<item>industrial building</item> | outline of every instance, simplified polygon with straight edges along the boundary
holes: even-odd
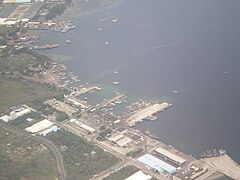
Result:
[[[38,134],[45,136],[49,133],[51,132],[55,132],[61,129],[59,128],[61,127],[59,127],[55,125],[53,126],[48,129],[47,129],[44,131]]]
[[[132,142],[132,139],[128,137],[123,135],[124,134],[117,133],[112,134],[110,137],[106,138],[111,142],[115,144],[116,144],[121,147],[125,147],[130,143]]]
[[[160,148],[155,149],[156,154],[161,157],[179,166],[180,166],[186,162],[186,159],[184,159],[170,152],[165,149],[158,147]]]
[[[83,123],[82,123],[79,121],[75,119],[71,119],[70,122],[73,123],[77,124],[77,125],[88,132],[93,133],[96,131],[95,129]]]
[[[44,130],[52,126],[53,124],[54,126],[54,123],[46,119],[44,120],[43,120],[29,127],[28,127],[25,129],[27,132],[36,133],[40,131]]]
[[[141,170],[139,171],[125,179],[126,180],[150,180],[152,177],[149,175],[144,174]]]
[[[138,162],[142,164],[146,167],[153,170],[153,171],[160,172],[164,172],[170,174],[174,173],[176,170],[176,168],[169,164],[149,154],[146,154],[137,159]]]
[[[14,3],[30,3],[33,1],[31,0],[3,0],[3,3],[11,4]]]
[[[128,144],[132,142],[132,139],[128,137],[125,136],[116,142],[118,146],[123,147],[127,146]]]
[[[0,120],[5,121],[3,122],[8,122],[12,120],[14,120],[18,118],[31,112],[32,111],[28,108],[22,108],[11,112],[9,116],[7,115],[5,115],[1,117],[0,116]]]

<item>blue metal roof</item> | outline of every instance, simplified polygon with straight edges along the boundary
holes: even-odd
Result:
[[[45,136],[49,133],[51,132],[55,132],[59,130],[60,128],[61,127],[54,126],[50,127],[49,129],[47,129],[44,131],[38,134]]]
[[[146,154],[144,155],[139,158],[138,159],[139,162],[150,168],[154,170],[156,170],[160,172],[164,172],[163,171],[167,172],[171,174],[175,172],[176,170],[176,168],[169,164],[149,154]]]

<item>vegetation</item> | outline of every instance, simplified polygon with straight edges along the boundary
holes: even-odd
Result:
[[[3,77],[1,74],[0,79],[0,87],[1,85],[0,92],[0,113],[4,113],[8,112],[10,107],[12,106],[24,104],[32,101],[37,100],[41,101],[48,98],[56,96],[58,96],[62,93],[53,88],[51,87],[50,87],[46,84],[41,84],[41,83],[29,80],[25,80],[21,78],[17,77],[4,75]]]
[[[143,153],[143,149],[141,148],[137,148],[139,149],[136,149],[126,154],[128,156],[130,156],[134,158],[138,156],[142,151]]]
[[[99,133],[99,137],[98,135],[97,140],[102,141],[103,141],[107,138],[105,137],[109,135],[112,133],[112,130],[109,128]]]
[[[1,158],[0,165],[0,179],[6,180],[11,179],[17,180],[26,179],[39,179],[37,180],[52,179],[59,178],[58,171],[56,165],[55,160],[51,152],[44,146],[38,142],[10,132],[0,127],[0,160]]]
[[[118,171],[103,179],[104,180],[123,180],[135,173],[139,170],[137,167],[133,166],[128,166],[124,167]]]
[[[64,130],[60,130],[60,131],[47,135],[50,139],[56,143],[62,149],[62,153],[64,161],[65,168],[68,176],[67,179],[76,180],[86,180],[95,175],[106,169],[111,167],[120,162],[120,160],[114,156],[93,145],[89,143],[83,139],[69,132]]]
[[[44,119],[42,118],[40,113],[36,112],[31,112],[31,113],[24,115],[18,118],[13,121],[10,121],[10,124],[14,126],[19,128],[24,129],[27,127],[32,125]],[[30,122],[27,122],[26,119],[29,118],[34,119]]]

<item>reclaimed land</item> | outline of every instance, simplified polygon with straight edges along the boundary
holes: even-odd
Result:
[[[129,166],[123,167],[123,168],[107,177],[102,180],[123,180],[135,173],[139,170],[137,167],[131,165]]]
[[[0,160],[1,158],[0,165],[0,179],[12,179],[16,180],[25,179],[31,180],[38,179],[38,180],[51,179],[59,178],[58,172],[54,157],[50,150],[45,146],[38,142],[17,134],[10,132],[6,130],[2,127],[0,127]]]
[[[57,132],[46,136],[54,142],[61,149],[67,176],[67,179],[76,180],[85,180],[89,179],[95,175],[119,163],[120,159],[108,153],[94,145],[79,137],[65,130],[61,130]]]

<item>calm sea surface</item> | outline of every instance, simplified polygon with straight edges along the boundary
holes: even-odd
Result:
[[[148,129],[163,141],[197,157],[207,150],[217,148],[223,148],[240,163],[240,94],[240,0],[211,0],[207,1],[199,0],[127,0],[123,0],[117,5],[108,7],[94,12],[79,16],[73,20],[78,29],[64,34],[49,32],[44,32],[40,43],[46,42],[61,43],[59,48],[43,52],[56,58],[78,74],[83,82],[96,83],[112,89],[112,81],[119,81],[120,85],[114,87],[124,92],[133,98],[140,98],[163,99],[172,103],[173,107],[159,115],[157,120],[153,122],[143,122],[135,127],[144,130]],[[73,44],[66,44],[65,39],[70,39]],[[112,19],[118,19],[118,23],[113,23]],[[116,69],[119,74],[113,74]],[[101,27],[102,31],[96,29]]]

